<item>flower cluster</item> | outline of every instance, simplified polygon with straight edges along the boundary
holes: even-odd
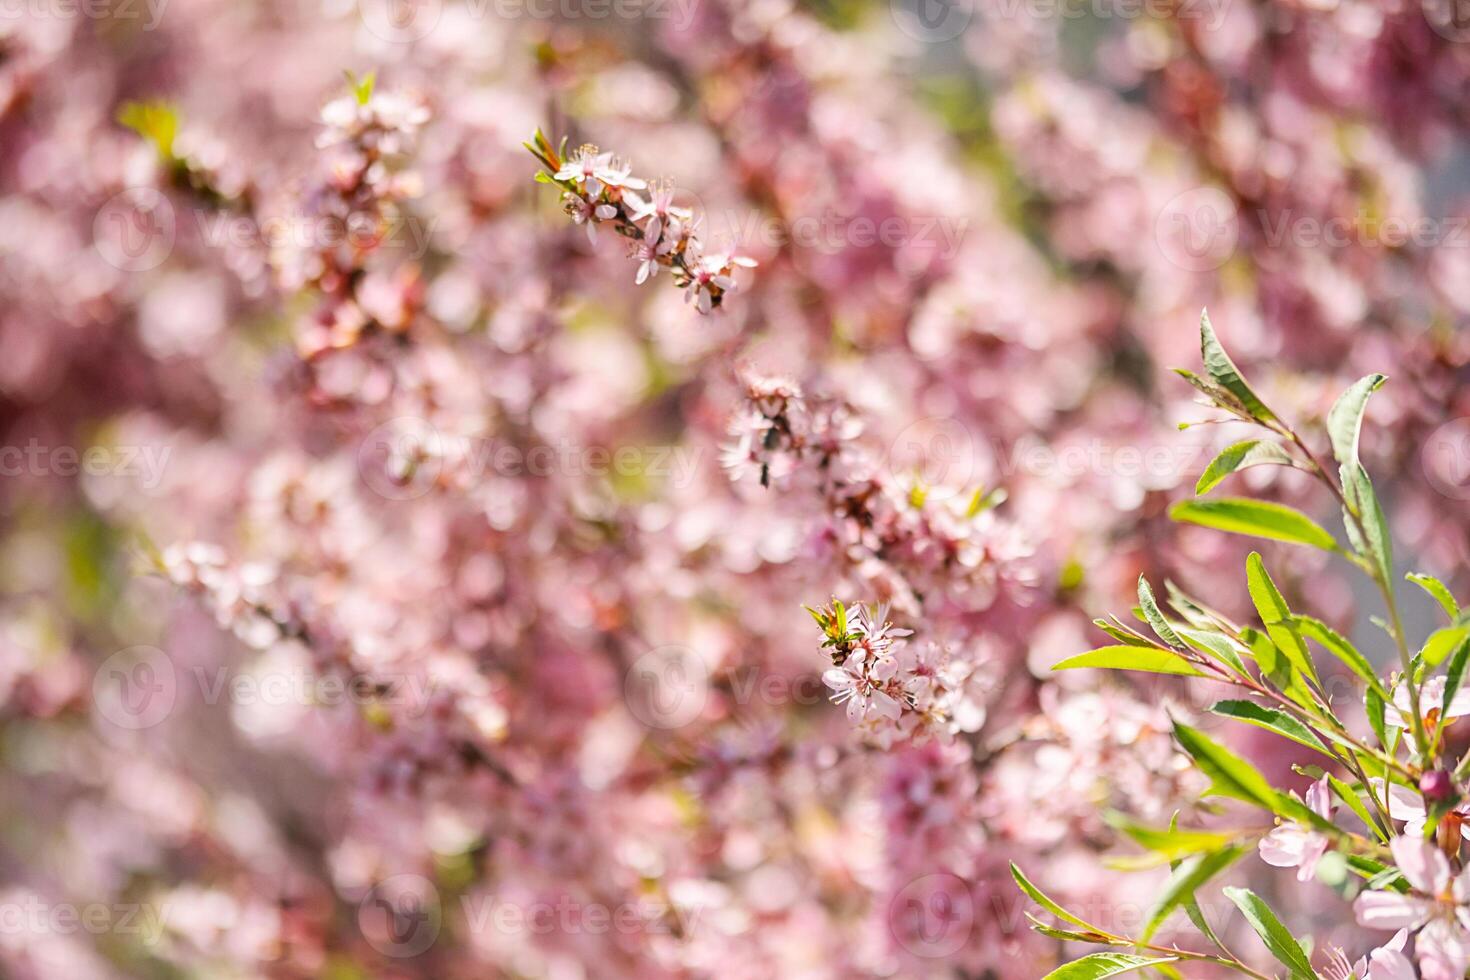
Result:
[[[888,620],[888,606],[855,605],[850,620],[847,608],[837,599],[823,609],[807,609],[824,633],[823,648],[829,651],[834,666],[823,673],[823,682],[832,692],[831,701],[845,705],[846,715],[863,733],[885,748],[900,740],[921,743],[935,733],[951,733],[957,728],[956,710],[965,711],[958,703],[966,677],[959,663],[952,663],[935,644],[919,645],[907,641],[913,631],[894,628]]]
[[[631,165],[589,143],[568,153],[565,144],[555,150],[538,128],[527,147],[546,169],[538,173],[538,180],[561,186],[564,208],[575,224],[586,228],[589,241],[595,243],[598,225],[607,224],[630,243],[630,255],[639,263],[634,282],[640,285],[657,275],[661,267],[670,269],[676,286],[685,290],[685,298],[704,315],[720,307],[726,294],[736,291],[735,268],[754,268],[755,260],[734,254],[706,253],[696,232],[698,221],[689,209],[673,205],[674,189],[672,182],[661,180],[650,184],[631,175]],[[646,201],[636,192],[649,189]]]

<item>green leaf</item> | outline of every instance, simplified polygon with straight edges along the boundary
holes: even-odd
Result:
[[[1405,576],[1407,580],[1417,585],[1438,602],[1452,621],[1456,620],[1460,614],[1460,607],[1452,594],[1446,585],[1438,579],[1430,575],[1419,573],[1410,573]]]
[[[1212,460],[1198,480],[1195,489],[1196,496],[1207,493],[1232,473],[1259,465],[1294,465],[1294,461],[1287,451],[1278,443],[1260,440],[1247,440],[1227,447]]]
[[[1123,833],[1149,851],[1175,859],[1206,852],[1216,851],[1232,843],[1239,835],[1240,831],[1213,831],[1172,828],[1163,829],[1153,828],[1135,822],[1126,816],[1115,811],[1104,813],[1104,820],[1111,826]]]
[[[1044,909],[1062,920],[1076,925],[1089,932],[1108,937],[1110,934],[1068,912],[1034,885],[1013,861],[1010,866],[1013,878],[1024,893]]]
[[[1273,956],[1290,970],[1292,980],[1316,977],[1309,960],[1299,943],[1285,927],[1264,900],[1248,889],[1227,886],[1223,892],[1241,911]]]
[[[1273,642],[1299,671],[1316,681],[1317,673],[1305,644],[1289,625],[1292,615],[1289,607],[1266,569],[1259,553],[1252,551],[1247,558],[1247,583],[1250,596]]]
[[[1371,664],[1349,641],[1319,620],[1304,616],[1292,616],[1291,626],[1300,634],[1315,641],[1362,679],[1385,700],[1389,699],[1388,693],[1383,686]]]
[[[1034,931],[1052,938],[1062,940],[1097,944],[1100,938],[1095,934],[1062,929],[1047,924],[1029,912],[1023,913],[1030,922]]]
[[[1368,399],[1387,380],[1385,375],[1375,373],[1361,379],[1345,391],[1338,399],[1330,411],[1327,420],[1327,426],[1333,449],[1334,457],[1341,466],[1347,467],[1358,464],[1360,431]]]
[[[1212,656],[1225,663],[1242,676],[1249,676],[1243,662],[1240,658],[1240,649],[1235,641],[1225,635],[1205,630],[1196,630],[1180,627],[1177,631],[1187,644],[1208,656]]]
[[[1385,692],[1381,693],[1381,685],[1373,685],[1365,693],[1365,713],[1371,727],[1380,745],[1387,746],[1388,740],[1386,729],[1386,704],[1389,699]]]
[[[1378,576],[1383,583],[1390,583],[1393,569],[1392,542],[1386,517],[1366,471],[1358,462],[1342,466],[1340,474],[1345,499],[1351,514],[1357,517],[1363,529],[1362,537],[1355,530],[1353,520],[1344,520],[1356,551],[1376,567]]]
[[[1125,645],[1149,648],[1157,648],[1157,643],[1131,631],[1110,623],[1102,619],[1094,619],[1093,624],[1113,638],[1118,640]]]
[[[1157,965],[1176,962],[1179,957],[1148,957],[1129,954],[1104,952],[1091,954],[1048,973],[1042,980],[1100,980]]]
[[[1368,810],[1358,793],[1353,788],[1337,777],[1326,773],[1329,784],[1337,795],[1364,824],[1367,828],[1382,839],[1386,840],[1381,829]]]
[[[1120,645],[1099,648],[1061,661],[1052,667],[1052,671],[1086,668],[1114,669],[1189,676],[1206,676],[1177,653],[1153,647]]]
[[[1192,901],[1196,890],[1240,857],[1246,850],[1241,847],[1228,847],[1221,850],[1206,854],[1198,854],[1179,864],[1164,885],[1162,893],[1152,910],[1140,938],[1140,943],[1148,943],[1170,914],[1183,903]]]
[[[1425,664],[1433,668],[1445,660],[1451,653],[1456,651],[1470,633],[1470,623],[1445,627],[1431,634],[1419,654]]]
[[[1194,501],[1180,501],[1170,508],[1169,515],[1174,520],[1230,532],[1312,546],[1329,551],[1339,550],[1331,534],[1300,511],[1284,505],[1240,498],[1225,498],[1216,500]]]
[[[1275,421],[1276,417],[1264,404],[1251,388],[1219,341],[1212,326],[1207,311],[1201,311],[1201,350],[1206,373],[1220,386],[1237,398],[1247,409],[1252,417],[1263,422]]]
[[[1154,632],[1168,645],[1177,648],[1186,646],[1166,620],[1158,606],[1151,588],[1145,577],[1141,575],[1138,582],[1138,596],[1143,615]]]
[[[1210,711],[1221,716],[1228,717],[1274,732],[1282,736],[1335,758],[1325,745],[1308,727],[1291,715],[1274,708],[1270,708],[1245,700],[1222,700],[1211,706]]]
[[[1209,792],[1227,796],[1257,805],[1274,812],[1278,794],[1260,772],[1248,762],[1191,727],[1175,722],[1174,733],[1181,746],[1212,782]]]
[[[1442,709],[1447,710],[1462,685],[1467,665],[1470,661],[1470,637],[1466,637],[1457,648],[1450,661],[1447,671],[1447,679],[1445,689],[1441,703]]]
[[[1253,804],[1281,816],[1320,827],[1327,823],[1324,819],[1292,796],[1275,790],[1257,768],[1222,745],[1210,739],[1197,730],[1176,721],[1174,725],[1175,738],[1200,769],[1212,782],[1205,795],[1221,795]]]

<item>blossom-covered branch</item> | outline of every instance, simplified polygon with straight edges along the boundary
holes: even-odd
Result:
[[[673,204],[674,188],[669,181],[650,182],[631,176],[631,167],[608,152],[602,152],[595,146],[587,143],[567,154],[564,140],[560,148],[553,148],[538,128],[526,147],[545,167],[535,175],[539,182],[559,185],[567,213],[576,224],[586,228],[589,241],[595,243],[598,226],[606,224],[630,243],[630,256],[639,262],[635,280],[640,286],[666,268],[671,271],[676,286],[686,291],[686,299],[705,315],[722,305],[725,295],[736,290],[735,268],[753,268],[757,263],[748,257],[719,253],[706,254],[697,232],[699,220],[690,210]],[[647,189],[650,194],[646,200],[635,193]]]

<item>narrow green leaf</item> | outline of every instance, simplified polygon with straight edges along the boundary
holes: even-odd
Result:
[[[1157,648],[1157,643],[1136,633],[1114,625],[1102,619],[1094,619],[1093,624],[1110,636],[1126,645],[1150,648]]]
[[[1329,773],[1326,775],[1330,785],[1336,794],[1363,823],[1371,831],[1381,839],[1386,839],[1377,823],[1373,818],[1357,791],[1339,778]]]
[[[1294,465],[1292,457],[1279,443],[1260,440],[1247,440],[1230,446],[1219,453],[1208,465],[1198,480],[1195,489],[1196,496],[1207,493],[1231,474],[1257,465]]]
[[[1241,911],[1273,956],[1290,970],[1293,980],[1300,978],[1316,978],[1309,959],[1298,942],[1285,927],[1264,900],[1248,889],[1227,886],[1223,892]]]
[[[1330,411],[1326,421],[1335,459],[1343,467],[1358,464],[1360,431],[1368,399],[1387,380],[1384,375],[1375,373],[1361,379],[1346,390],[1338,399]]]
[[[1278,795],[1267,780],[1253,765],[1191,727],[1175,722],[1174,733],[1181,746],[1212,782],[1210,792],[1249,802],[1274,812]]]
[[[1135,822],[1126,816],[1115,811],[1109,811],[1104,814],[1104,820],[1111,826],[1124,834],[1149,851],[1164,855],[1172,860],[1206,852],[1216,851],[1230,844],[1240,835],[1240,831],[1216,831],[1181,829],[1176,826],[1163,829],[1149,827]]]
[[[1356,533],[1353,520],[1344,520],[1356,551],[1376,567],[1378,576],[1383,583],[1390,583],[1393,571],[1392,542],[1385,514],[1365,469],[1356,461],[1341,467],[1340,474],[1344,495],[1352,515],[1356,515],[1363,528],[1363,536]]]
[[[1443,709],[1447,710],[1462,685],[1467,666],[1470,662],[1470,636],[1467,636],[1460,644],[1451,658],[1447,670],[1447,681],[1441,704]]]
[[[1368,688],[1365,694],[1365,712],[1370,725],[1380,745],[1387,747],[1388,741],[1386,730],[1386,704],[1389,699],[1385,693],[1380,693],[1380,686],[1376,685]]]
[[[1061,661],[1052,667],[1052,671],[1086,668],[1114,669],[1189,676],[1206,676],[1177,653],[1157,648],[1126,645],[1099,648]]]
[[[1250,596],[1272,640],[1299,671],[1316,680],[1317,672],[1304,642],[1289,626],[1292,614],[1288,605],[1266,569],[1259,553],[1252,551],[1247,558],[1247,583]]]
[[[1419,573],[1410,573],[1405,576],[1407,580],[1417,585],[1438,602],[1452,621],[1456,620],[1460,614],[1460,608],[1456,600],[1446,585],[1438,579],[1430,575]]]
[[[1068,912],[1034,885],[1013,861],[1010,866],[1013,878],[1024,893],[1044,909],[1062,920],[1081,927],[1088,932],[1106,936],[1110,934]]]
[[[1274,789],[1258,769],[1235,753],[1196,730],[1176,721],[1173,726],[1176,740],[1206,776],[1211,779],[1211,785],[1205,795],[1223,795],[1258,806],[1280,816],[1325,829],[1330,824],[1295,797]]]
[[[1196,890],[1240,857],[1246,850],[1241,847],[1228,847],[1212,853],[1198,854],[1179,864],[1166,882],[1158,900],[1152,910],[1140,938],[1141,943],[1148,943],[1171,913],[1183,903],[1192,901]]]
[[[1204,630],[1196,630],[1180,627],[1177,631],[1187,644],[1208,656],[1212,656],[1225,663],[1240,675],[1249,676],[1240,655],[1241,649],[1235,641],[1225,635]]]
[[[1176,962],[1179,957],[1149,957],[1119,953],[1094,953],[1054,970],[1046,975],[1042,980],[1101,980],[1160,964]]]
[[[1235,396],[1249,411],[1251,416],[1262,422],[1274,421],[1276,417],[1264,404],[1248,384],[1218,339],[1210,321],[1207,311],[1201,311],[1201,352],[1206,372],[1215,382]]]
[[[1306,545],[1329,551],[1339,550],[1331,534],[1300,511],[1283,505],[1241,498],[1224,498],[1219,500],[1181,501],[1170,507],[1169,515],[1172,519],[1229,532]]]
[[[1442,662],[1457,649],[1470,633],[1470,623],[1441,628],[1430,635],[1419,654],[1425,664],[1432,668]]]
[[[1061,929],[1047,924],[1029,912],[1024,912],[1025,917],[1031,922],[1033,930],[1043,935],[1060,940],[1098,944],[1100,938],[1093,934]]]
[[[1171,647],[1182,648],[1186,646],[1166,620],[1158,606],[1151,587],[1144,576],[1140,575],[1137,590],[1141,609],[1146,620],[1158,637]]]
[[[1389,698],[1370,662],[1346,639],[1319,620],[1304,616],[1292,616],[1291,625],[1300,634],[1316,642],[1363,680],[1385,700]]]
[[[1228,717],[1274,732],[1284,737],[1316,750],[1329,757],[1333,757],[1327,747],[1308,727],[1292,716],[1275,708],[1270,708],[1245,700],[1222,700],[1211,706],[1210,711],[1221,716]]]

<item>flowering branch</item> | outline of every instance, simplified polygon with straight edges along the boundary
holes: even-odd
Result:
[[[705,254],[696,232],[698,221],[690,210],[673,205],[674,185],[666,181],[648,182],[631,176],[631,168],[611,153],[602,153],[595,145],[585,144],[567,155],[564,139],[560,148],[553,148],[538,128],[531,142],[523,144],[543,166],[534,179],[561,187],[563,203],[573,222],[586,228],[589,240],[595,243],[597,227],[605,223],[631,243],[630,255],[640,263],[635,280],[639,285],[656,276],[661,268],[671,269],[676,286],[686,290],[686,298],[704,315],[721,306],[725,295],[736,290],[735,267],[752,268],[757,264],[750,258],[728,254]],[[646,189],[651,193],[646,201],[633,192]]]

